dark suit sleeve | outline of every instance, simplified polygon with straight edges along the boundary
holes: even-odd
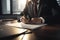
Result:
[[[60,24],[60,16],[52,16],[44,18],[45,19],[45,23],[48,24]]]
[[[51,13],[56,15],[51,16],[53,15],[44,17],[45,21],[45,23],[50,24],[60,24],[60,9],[59,5],[58,5],[56,0],[49,0],[49,2],[48,0],[46,4],[51,8],[51,12],[53,7],[54,11],[54,14],[53,12]]]
[[[20,15],[23,16],[25,16],[26,19],[28,15],[30,17],[28,10],[28,5],[29,7],[30,2],[27,2],[24,9],[21,13]]]
[[[44,17],[45,21],[45,23],[50,24],[60,24],[60,7],[56,7],[58,8],[52,8],[55,10],[53,11],[52,12],[53,15],[48,16]],[[52,10],[52,9],[51,8],[51,10]]]
[[[28,11],[28,9],[27,4],[26,6],[23,11],[22,11],[20,15],[23,16],[23,15],[27,15]]]
[[[50,24],[60,24],[60,7],[55,9],[54,8],[54,12],[51,12],[55,15],[48,16],[43,19],[45,19],[45,23]]]

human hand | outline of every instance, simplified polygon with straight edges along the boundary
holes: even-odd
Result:
[[[44,23],[44,19],[41,17],[39,18],[33,18],[31,19],[31,23],[39,24]]]
[[[38,24],[36,23],[41,23],[42,20],[38,18],[32,18],[31,21],[33,23]]]
[[[30,21],[24,17],[26,16],[22,16],[20,19],[20,21],[24,23],[28,23]]]

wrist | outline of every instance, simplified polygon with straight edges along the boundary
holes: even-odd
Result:
[[[45,23],[45,19],[42,17],[39,18],[43,21],[40,22]]]

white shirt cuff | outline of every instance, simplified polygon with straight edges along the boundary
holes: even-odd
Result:
[[[45,23],[45,21],[43,17],[40,17],[40,18],[42,21],[42,23]]]

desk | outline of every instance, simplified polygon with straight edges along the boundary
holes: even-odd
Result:
[[[32,33],[26,34],[23,39],[24,40],[39,40],[37,39],[42,40],[60,40],[60,25],[47,25],[42,27],[35,29],[37,30],[32,31]],[[17,40],[21,40],[20,37],[16,37],[13,39]],[[18,31],[17,28],[16,30]],[[28,31],[30,31],[29,29]],[[14,28],[15,28],[15,27],[14,26]],[[11,31],[11,33],[12,33],[12,32]]]
[[[34,31],[35,34],[39,40],[41,39],[42,40],[60,40],[60,25],[47,25],[45,26],[40,28]]]
[[[28,40],[60,40],[60,25],[47,25],[42,27],[35,29],[37,30],[31,31],[34,33],[26,34],[24,39],[22,39],[25,40],[25,39]],[[30,30],[29,29],[29,31],[30,31]]]

